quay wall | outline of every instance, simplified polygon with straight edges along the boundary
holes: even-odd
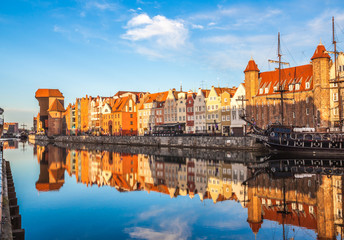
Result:
[[[143,146],[169,147],[178,148],[197,148],[234,150],[259,150],[263,149],[263,145],[261,143],[257,142],[255,138],[246,136],[244,137],[223,137],[201,136],[171,136],[173,137],[161,136],[56,136],[52,138],[45,136],[35,135],[34,141],[62,142],[92,144],[109,144],[120,145]],[[32,141],[33,137],[31,137]]]

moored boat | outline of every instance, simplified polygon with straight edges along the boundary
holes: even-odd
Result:
[[[289,126],[285,124],[284,109],[284,101],[291,100],[295,103],[295,98],[289,94],[289,99],[284,96],[287,91],[281,80],[281,64],[290,64],[281,61],[280,44],[280,36],[278,36],[278,61],[268,60],[270,62],[279,64],[278,71],[278,84],[275,91],[279,93],[280,97],[266,98],[268,99],[280,101],[280,119],[282,123],[270,124],[265,130],[256,125],[254,118],[250,121],[244,116],[241,117],[252,126],[252,135],[263,142],[265,146],[273,150],[285,152],[289,154],[295,154],[299,155],[303,154],[322,155],[344,155],[344,146],[343,117],[342,95],[341,90],[343,87],[341,83],[344,82],[344,76],[339,76],[338,70],[341,66],[337,63],[337,56],[344,53],[337,52],[336,47],[336,42],[333,33],[334,52],[326,51],[322,44],[322,49],[318,48],[312,58],[319,56],[330,59],[329,53],[334,55],[333,70],[333,78],[328,80],[330,85],[327,89],[332,89],[337,92],[333,94],[333,101],[339,104],[329,105],[322,110],[326,116],[330,116],[332,110],[338,110],[332,115],[338,115],[332,126],[322,126],[320,123],[321,120],[320,111],[314,106],[314,116],[313,127],[299,126],[301,127]],[[332,29],[334,34],[334,18],[332,18]],[[295,119],[295,108],[293,108],[293,117]],[[293,83],[288,87],[293,89]],[[318,104],[318,109],[322,107]],[[310,111],[306,111],[307,116]],[[306,104],[309,101],[307,97]]]

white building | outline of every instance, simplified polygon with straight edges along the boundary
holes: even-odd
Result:
[[[234,136],[241,136],[245,135],[246,127],[246,122],[240,118],[240,115],[244,113],[243,108],[244,110],[246,105],[245,98],[245,87],[243,83],[241,83],[238,88],[233,97],[231,100],[231,131]]]
[[[210,91],[208,90],[202,90],[200,87],[199,89],[196,96],[196,97],[194,101],[194,121],[195,133],[206,133],[206,98],[208,95]]]

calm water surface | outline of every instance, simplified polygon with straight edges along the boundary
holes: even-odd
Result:
[[[294,173],[276,173],[274,165],[281,166],[281,161],[258,163],[242,163],[185,157],[127,153],[93,150],[81,150],[62,148],[51,146],[36,146],[20,143],[5,143],[4,158],[10,161],[22,219],[22,225],[26,232],[26,239],[253,239],[315,239],[328,236],[340,239],[342,219],[342,177],[316,174],[300,174],[294,168]]]

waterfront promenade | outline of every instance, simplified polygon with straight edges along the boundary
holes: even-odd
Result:
[[[224,137],[202,136],[171,136],[173,137],[161,136],[57,136],[52,138],[42,135],[30,135],[29,138],[31,142],[35,141],[56,142],[81,143],[104,144],[124,145],[135,146],[150,146],[163,147],[186,148],[220,149],[249,150],[263,150],[263,145],[257,142],[255,138],[247,136],[245,137]]]

